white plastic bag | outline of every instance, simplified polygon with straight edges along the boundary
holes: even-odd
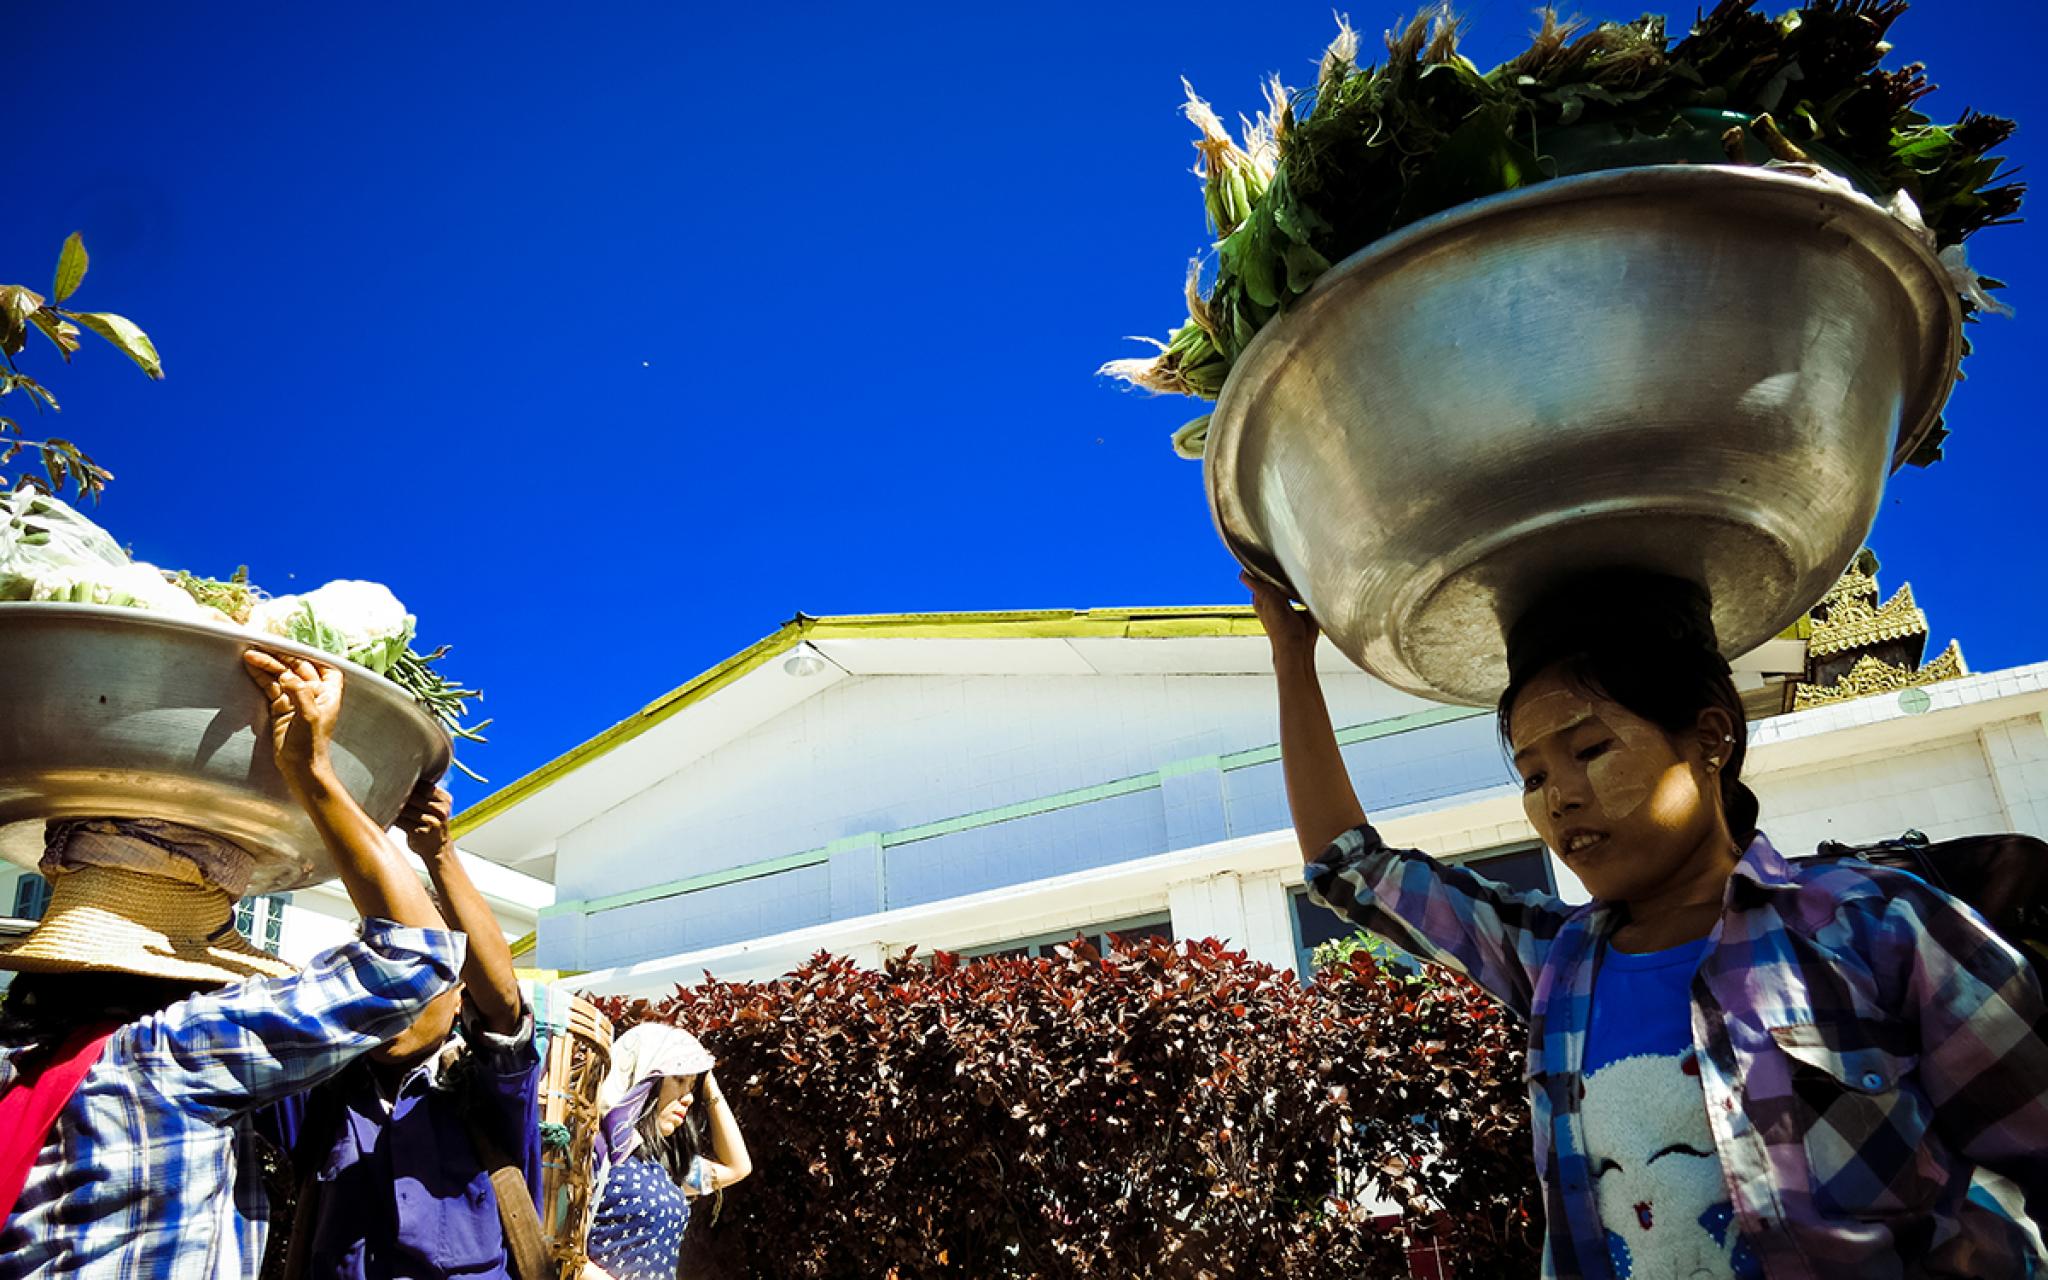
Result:
[[[149,564],[131,561],[110,535],[58,498],[28,488],[0,495],[0,601],[33,601],[98,604],[139,608],[192,620],[223,621],[224,616],[198,602]]]

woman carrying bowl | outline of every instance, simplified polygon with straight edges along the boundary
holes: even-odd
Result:
[[[1699,590],[1669,579],[1611,573],[1581,580],[1541,601],[1509,636],[1510,683],[1497,708],[1532,826],[1594,898],[1576,907],[1544,893],[1521,893],[1418,852],[1389,848],[1367,822],[1348,775],[1312,665],[1318,628],[1275,590],[1247,579],[1275,657],[1286,786],[1311,894],[1341,915],[1417,956],[1464,974],[1529,1024],[1528,1089],[1548,1226],[1545,1274],[1566,1277],[1733,1275],[1774,1277],[2027,1276],[2044,1264],[2036,1223],[2048,1221],[2048,1060],[2042,995],[2030,967],[1969,908],[1908,874],[1853,861],[1788,862],[1758,830],[1759,803],[1742,781],[1745,717]]]
[[[0,967],[18,972],[0,1019],[0,1278],[110,1276],[202,1280],[255,1273],[269,1219],[251,1120],[257,1110],[319,1082],[412,1024],[456,985],[465,941],[445,928],[415,874],[338,781],[328,752],[344,692],[340,671],[251,651],[244,659],[268,702],[275,762],[333,854],[340,878],[365,922],[360,940],[323,953],[302,973],[246,943],[234,929],[233,906],[254,868],[246,850],[205,832],[164,822],[115,820],[52,823],[41,868],[54,883],[51,904],[34,932],[0,948]]]

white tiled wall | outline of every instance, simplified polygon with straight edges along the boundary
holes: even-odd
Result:
[[[1242,874],[1228,873],[1177,884],[1170,889],[1168,903],[1176,938],[1219,938],[1246,952],[1249,957],[1287,971],[1297,967],[1293,922],[1293,902],[1285,877],[1277,873]]]
[[[1272,744],[1277,732],[1270,683],[1253,678],[889,678],[851,681],[584,827],[562,843],[562,898],[609,893],[812,848],[851,834],[884,831],[1156,771],[1163,765]],[[1129,795],[892,847],[883,854],[885,910],[931,903],[1202,844],[1201,824],[1215,826],[1206,843],[1284,829],[1288,822],[1280,770],[1273,763],[1219,772],[1211,765]],[[1763,802],[1764,828],[1787,854],[1809,853],[1822,840],[1866,841],[1918,829],[1935,838],[2011,829],[2043,833],[2048,814],[2048,729],[2032,714],[1959,735],[1749,778]],[[574,919],[543,920],[539,955],[549,967],[588,968],[627,964],[821,924],[832,919],[829,871],[820,866]],[[1369,812],[1431,811],[1496,789],[1510,777],[1489,716],[1354,744],[1344,752]],[[1244,930],[1236,941],[1282,962],[1288,949],[1267,925],[1287,918],[1284,882],[1269,877],[1171,891],[1177,933]],[[1329,681],[1338,724],[1371,723],[1420,706],[1362,677]],[[1531,833],[1513,819],[1431,848],[1444,856],[1518,843]],[[1765,724],[1761,737],[1817,727],[1793,717]],[[1853,703],[1830,711],[1846,729],[1868,721]],[[1221,789],[1216,804],[1195,788]]]
[[[581,959],[572,967],[593,968],[621,964],[778,933],[821,923],[829,919],[829,871],[823,864],[605,911],[593,917],[584,932]],[[561,963],[547,953],[543,934],[541,960],[549,968]]]
[[[889,831],[1154,771],[1163,764],[1270,744],[1277,735],[1272,680],[1252,677],[1088,677],[874,677],[843,682],[565,836],[557,846],[557,888],[563,901],[613,893],[822,846],[843,836]],[[1340,724],[1363,723],[1427,706],[1361,675],[1328,678],[1333,715]]]
[[[885,854],[887,908],[907,907],[997,888],[1023,880],[1045,878],[1159,853],[1167,849],[1166,816],[1160,791],[1145,791],[890,848]]]
[[[1512,777],[1491,716],[1482,716],[1353,744],[1342,751],[1367,813],[1375,813],[1499,785]],[[1281,829],[1290,824],[1281,766],[1276,762],[1228,772],[1224,778],[1229,835],[1250,835]]]
[[[279,942],[279,957],[295,964],[304,965],[322,952],[355,939],[359,933],[353,914],[347,919],[289,901],[285,908],[285,923]]]
[[[2010,820],[2010,829],[2048,839],[2048,717],[2032,717],[1986,726],[1979,737],[2001,801]]]
[[[1762,827],[1781,851],[1794,855],[1810,852],[1823,840],[1858,842],[1894,837],[1914,828],[1935,839],[2011,829],[1977,734],[1919,744],[1913,750],[1749,779],[1762,804]]]

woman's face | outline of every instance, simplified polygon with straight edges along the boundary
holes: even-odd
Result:
[[[1666,886],[1719,827],[1718,779],[1706,763],[1720,743],[1717,712],[1703,717],[1700,732],[1675,736],[1610,700],[1586,694],[1553,670],[1531,681],[1512,706],[1510,746],[1524,786],[1524,807],[1530,823],[1596,899],[1627,902],[1644,898]]]
[[[682,1077],[672,1076],[664,1077],[656,1101],[656,1129],[664,1139],[682,1126],[695,1099],[699,1076],[692,1075]]]

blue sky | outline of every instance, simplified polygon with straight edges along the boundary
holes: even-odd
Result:
[[[82,229],[94,263],[77,305],[129,314],[156,338],[170,377],[154,386],[110,349],[91,345],[69,370],[36,345],[29,356],[66,405],[60,426],[118,474],[99,517],[147,559],[222,575],[243,562],[273,592],[360,576],[391,583],[462,678],[488,690],[494,742],[469,758],[505,784],[796,614],[1212,603],[1243,597],[1205,515],[1198,471],[1166,448],[1186,403],[1125,395],[1091,374],[1131,334],[1173,325],[1182,265],[1204,238],[1178,79],[1184,74],[1229,114],[1252,108],[1264,72],[1302,82],[1333,27],[1326,3],[1176,3],[862,6],[36,5],[12,11],[0,60],[14,106],[0,280],[41,285],[65,233]],[[2012,281],[2020,318],[1979,327],[1945,463],[1894,478],[1874,539],[1891,586],[1910,577],[1942,640],[1955,634],[1978,670],[2048,659],[2037,528],[2048,449],[2037,411],[2046,244],[2039,224],[1986,232],[1971,247],[1979,268]],[[2048,129],[2038,0],[1921,0],[1894,31],[1901,52],[1933,67],[1937,115],[1971,106],[2032,121],[2010,154],[2030,169]],[[1488,66],[1517,47],[1533,23],[1528,3],[1468,0],[1468,54]],[[1348,10],[1368,34],[1397,17],[1389,5]],[[1588,5],[1591,16],[1633,17],[1639,6]]]

